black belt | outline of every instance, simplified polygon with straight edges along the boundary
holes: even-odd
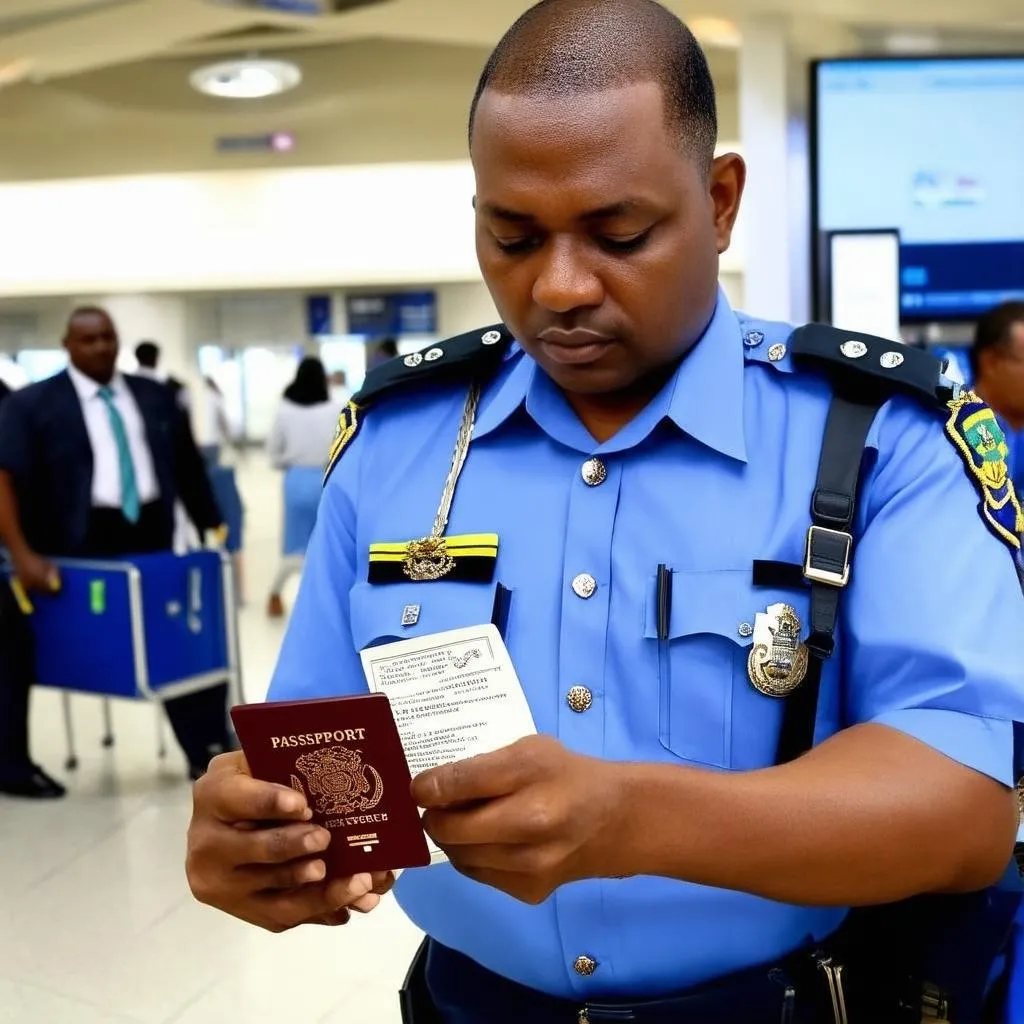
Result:
[[[471,959],[428,939],[417,954],[401,995],[404,1024],[619,1024],[804,1024],[831,1024],[838,1020],[846,1023],[845,1010],[834,998],[844,979],[824,954],[804,952],[792,955],[778,964],[749,969],[677,995],[650,1000],[573,1002],[538,992],[489,971]],[[892,1024],[902,1018],[896,1015],[881,1017],[874,1015],[868,1018],[874,1024]]]

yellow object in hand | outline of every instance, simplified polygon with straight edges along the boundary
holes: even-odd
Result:
[[[27,593],[20,581],[13,576],[10,580],[11,589],[19,608],[24,615],[31,615],[34,611],[34,607],[28,597]]]

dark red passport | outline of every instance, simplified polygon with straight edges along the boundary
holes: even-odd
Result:
[[[232,719],[253,777],[294,788],[307,798],[315,823],[330,830],[332,838],[324,857],[328,878],[428,865],[430,857],[420,817],[410,793],[411,777],[387,696],[380,694],[303,701],[240,705],[231,710]]]

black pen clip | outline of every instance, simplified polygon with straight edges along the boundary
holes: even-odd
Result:
[[[663,563],[658,566],[657,581],[657,628],[659,641],[665,641],[669,640],[672,599],[672,573]]]

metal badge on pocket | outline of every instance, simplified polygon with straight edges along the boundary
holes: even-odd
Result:
[[[753,633],[753,644],[748,660],[748,675],[753,686],[765,696],[786,697],[797,689],[805,677],[808,665],[808,650],[800,641],[802,626],[794,607],[780,603],[768,607],[767,611],[756,615]]]

